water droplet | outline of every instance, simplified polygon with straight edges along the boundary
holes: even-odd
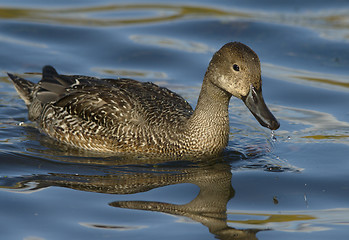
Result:
[[[275,141],[276,143],[277,139],[274,133],[274,130],[272,130],[271,133],[271,138],[274,143]]]
[[[274,196],[273,199],[274,204],[277,205],[279,202],[276,196]]]

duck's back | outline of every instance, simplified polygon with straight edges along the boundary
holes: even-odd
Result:
[[[73,79],[77,82],[66,88],[64,93],[60,95],[58,99],[51,103],[54,106],[59,106],[64,108],[70,113],[85,120],[93,121],[101,125],[111,127],[118,123],[141,123],[161,128],[176,127],[175,124],[185,121],[190,117],[193,111],[189,103],[180,96],[166,88],[160,87],[150,82],[140,82],[130,79],[120,78],[122,79],[103,79],[91,78],[83,76],[61,76],[63,77]]]
[[[168,136],[180,130],[193,112],[192,108],[183,98],[169,90],[148,82],[144,83],[129,79],[101,79],[84,76],[74,75],[70,76],[57,74],[54,68],[47,66],[43,68],[43,79],[35,85],[23,79],[13,76],[18,92],[22,91],[21,97],[25,99],[29,109],[29,118],[38,122],[42,130],[53,138],[77,147],[100,151],[123,152],[157,152]]]

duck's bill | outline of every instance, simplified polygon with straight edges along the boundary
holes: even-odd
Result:
[[[270,111],[266,105],[263,98],[262,93],[261,91],[257,91],[252,85],[249,92],[249,93],[243,100],[245,104],[251,112],[261,125],[268,128],[272,130],[274,130],[278,129],[280,125],[276,118],[274,116]]]

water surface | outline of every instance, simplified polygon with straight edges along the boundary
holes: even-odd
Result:
[[[349,4],[345,1],[214,1],[102,1],[0,1],[0,175],[1,239],[216,239],[339,239],[349,236],[349,165],[348,160],[349,148]],[[58,144],[40,133],[28,119],[25,104],[18,96],[5,72],[12,72],[35,81],[39,81],[42,65],[51,64],[62,74],[79,74],[103,77],[130,77],[143,81],[151,81],[177,92],[195,106],[204,73],[213,53],[229,41],[241,41],[256,51],[262,63],[263,90],[264,98],[282,125],[274,134],[262,128],[239,100],[233,98],[230,105],[231,131],[229,145],[223,156],[208,160],[196,161],[163,161],[107,156],[78,151]]]

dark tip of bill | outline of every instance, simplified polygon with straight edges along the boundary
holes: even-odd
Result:
[[[276,120],[274,121],[272,121],[270,126],[267,127],[270,128],[272,130],[276,130],[280,127],[280,123]]]

